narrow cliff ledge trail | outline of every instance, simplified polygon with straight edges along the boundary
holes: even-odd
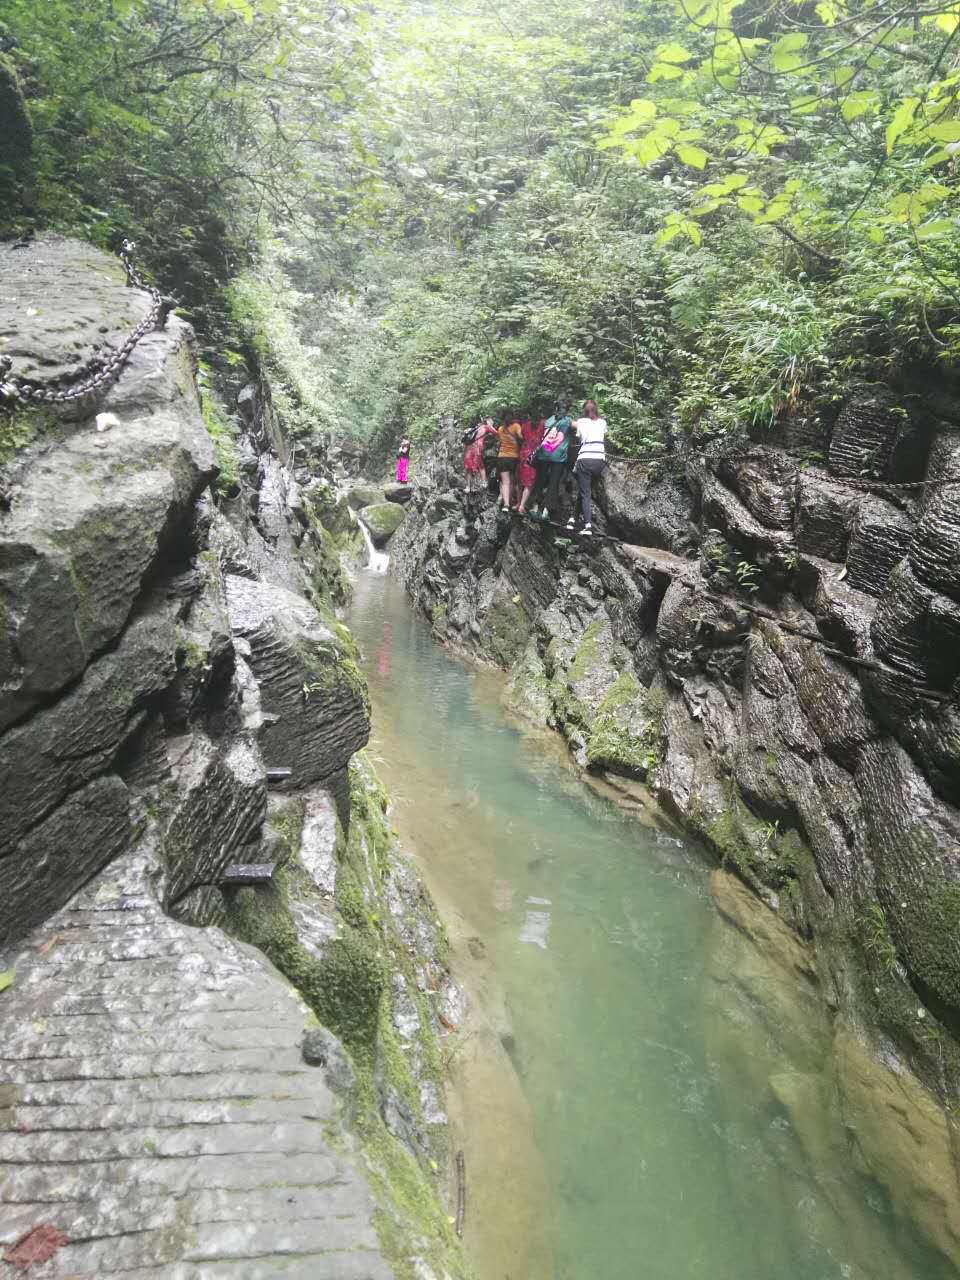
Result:
[[[349,632],[336,620],[341,552],[361,545],[350,509],[333,498],[321,454],[303,456],[296,474],[265,383],[244,390],[243,478],[230,504],[213,501],[214,449],[200,413],[192,330],[173,316],[141,342],[108,392],[57,413],[15,409],[0,421],[0,975],[0,1277],[13,1277],[26,1257],[35,1275],[425,1280],[466,1274],[439,1190],[451,1162],[440,1074],[440,1016],[457,1021],[460,997],[446,970],[446,939],[428,897],[390,832],[386,797],[365,758],[370,704]],[[78,242],[49,235],[0,256],[0,320],[15,375],[57,379],[133,329],[151,304],[110,258]]]
[[[610,538],[572,540],[530,521],[505,518],[488,505],[473,519],[465,511],[459,431],[445,430],[417,470],[415,498],[392,545],[394,569],[442,642],[511,671],[511,702],[522,714],[563,732],[579,765],[610,777],[645,779],[662,804],[813,945],[816,986],[839,1021],[874,1042],[888,1061],[912,1066],[944,1104],[951,1144],[960,1085],[960,706],[960,484],[960,423],[944,418],[949,406],[872,387],[849,394],[830,433],[818,419],[798,421],[716,459],[666,457],[661,465],[612,461],[602,483],[597,529]],[[827,461],[809,466],[812,448]]]

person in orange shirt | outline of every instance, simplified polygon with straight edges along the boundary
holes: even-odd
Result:
[[[511,492],[513,479],[516,474],[522,441],[522,431],[516,412],[508,409],[502,412],[497,432],[499,443],[496,465],[500,488],[499,508],[509,512],[511,505]]]

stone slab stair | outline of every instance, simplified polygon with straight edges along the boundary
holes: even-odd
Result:
[[[300,1043],[309,1015],[298,996],[258,954],[215,929],[194,929],[164,916],[150,888],[152,854],[147,843],[109,868],[19,946],[14,983],[0,994],[0,1259],[37,1226],[54,1227],[66,1240],[49,1259],[29,1267],[26,1275],[90,1280],[115,1275],[145,1280],[203,1280],[308,1277],[312,1280],[390,1280],[394,1272],[381,1254],[374,1225],[374,1203],[355,1154],[335,1147],[329,1139],[338,1106],[321,1070],[302,1061]],[[0,1260],[2,1280],[25,1275],[12,1262]]]

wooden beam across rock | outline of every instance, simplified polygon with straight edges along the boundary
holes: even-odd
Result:
[[[233,864],[227,867],[219,883],[221,887],[241,886],[271,883],[276,867],[276,862],[256,864]]]

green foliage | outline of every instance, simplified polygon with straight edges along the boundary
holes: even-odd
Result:
[[[219,472],[216,483],[217,492],[224,496],[229,496],[236,492],[240,480],[238,439],[239,427],[235,420],[229,417],[223,407],[213,394],[203,389],[204,376],[201,368],[201,411],[204,424],[214,443]]]
[[[199,322],[214,347],[224,328],[221,288],[250,253],[259,230],[309,205],[312,219],[323,219],[336,200],[345,166],[328,124],[364,77],[365,53],[349,10],[324,0],[284,0],[284,4],[229,0],[92,0],[79,6],[62,0],[2,0],[0,15],[10,32],[13,59],[26,98],[33,132],[36,184],[33,218],[41,225],[80,234],[105,247],[115,247],[124,235],[135,238],[145,259]]]
[[[861,922],[861,928],[864,946],[880,967],[887,975],[895,972],[897,961],[896,947],[891,936],[883,910],[877,903],[872,903],[865,909]]]
[[[3,0],[0,10],[18,42],[10,53],[30,113],[38,220],[109,245],[132,232],[165,286],[178,293],[202,329],[210,361],[227,382],[240,354],[269,373],[280,425],[295,438],[343,432],[386,445],[402,433],[427,441],[443,419],[516,406],[545,416],[558,395],[599,400],[615,447],[633,454],[655,451],[678,429],[699,440],[761,427],[831,402],[855,379],[880,380],[960,353],[960,259],[954,167],[960,142],[960,77],[955,50],[960,21],[956,5],[833,0],[807,7],[777,1],[759,10],[742,0],[641,0],[619,7],[582,0],[534,0],[506,16],[497,8],[460,9],[428,0],[375,0],[359,9],[325,0],[93,0],[79,10],[62,0]]]

